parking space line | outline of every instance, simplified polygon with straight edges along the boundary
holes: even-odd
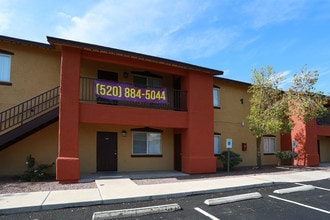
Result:
[[[213,220],[220,220],[220,219],[212,215],[201,209],[197,207],[194,208],[194,209],[204,215],[208,217]]]
[[[325,188],[321,187],[314,186],[314,188],[327,191],[330,191],[330,189]],[[306,184],[296,183],[294,184],[303,186]]]
[[[293,201],[285,199],[270,195],[268,195],[269,197],[279,200],[283,201],[297,205],[308,208],[322,212],[328,214],[330,214],[330,211],[329,211],[322,209],[317,208],[312,206],[307,205]]]

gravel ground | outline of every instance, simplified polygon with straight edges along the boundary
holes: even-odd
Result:
[[[256,175],[264,173],[270,173],[275,175],[279,172],[297,172],[306,170],[317,169],[325,169],[321,167],[310,168],[302,167],[300,168],[296,167],[293,169],[290,167],[285,167],[265,166],[261,169],[254,169],[250,167],[240,167],[236,168],[228,173],[225,171],[220,171],[214,174],[210,174],[190,175],[182,177],[172,178],[143,179],[137,179],[132,181],[139,185],[154,184],[169,183],[186,181],[190,181],[213,178],[226,178],[235,176],[240,175]],[[89,182],[78,183],[68,184],[59,184],[56,180],[51,181],[35,182],[18,182],[18,181],[8,177],[0,177],[0,194],[15,193],[34,192],[38,191],[63,190],[71,190],[80,189],[97,188],[95,181]]]
[[[64,184],[59,184],[56,180],[52,181],[32,182],[20,182],[8,177],[4,177],[0,178],[0,194],[15,193],[34,192],[41,191],[62,190],[86,189],[89,188],[96,188],[96,186],[95,182],[84,183]]]

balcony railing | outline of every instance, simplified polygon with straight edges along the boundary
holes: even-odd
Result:
[[[95,93],[94,84],[94,80],[98,79],[82,77],[80,79],[80,101],[91,102],[102,104],[114,105],[123,106],[130,106],[135,107],[152,108],[170,110],[183,111],[187,111],[187,91],[178,90],[171,88],[166,88],[167,92],[167,104],[137,102],[117,100],[110,100],[102,98],[96,97]]]
[[[330,113],[327,114],[327,115],[321,118],[319,118],[315,121],[317,121],[317,125],[323,125],[330,126]]]

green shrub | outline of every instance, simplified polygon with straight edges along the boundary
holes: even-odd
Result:
[[[239,154],[236,153],[232,151],[230,151],[230,159],[229,163],[230,169],[234,167],[235,166],[239,165],[242,161],[242,159]],[[217,159],[221,160],[221,161],[223,165],[223,170],[227,170],[228,152],[229,151],[223,151],[219,156],[219,158]]]
[[[27,156],[25,164],[26,164],[27,169],[23,174],[16,177],[19,181],[25,181],[29,182],[34,181],[32,182],[48,179],[50,178],[50,175],[46,173],[46,170],[49,168],[54,166],[54,163],[50,164],[41,164],[37,166],[35,166],[35,158],[30,155],[28,156]]]
[[[278,151],[280,152],[276,152],[275,155],[281,163],[284,162],[291,160],[296,157],[297,157],[297,153],[290,151]]]

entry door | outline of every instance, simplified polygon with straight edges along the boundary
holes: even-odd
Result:
[[[97,171],[117,171],[117,133],[115,132],[97,132]]]
[[[181,151],[182,149],[181,144],[181,134],[175,134],[174,137],[174,169],[178,171],[181,171],[181,156],[182,152]]]

